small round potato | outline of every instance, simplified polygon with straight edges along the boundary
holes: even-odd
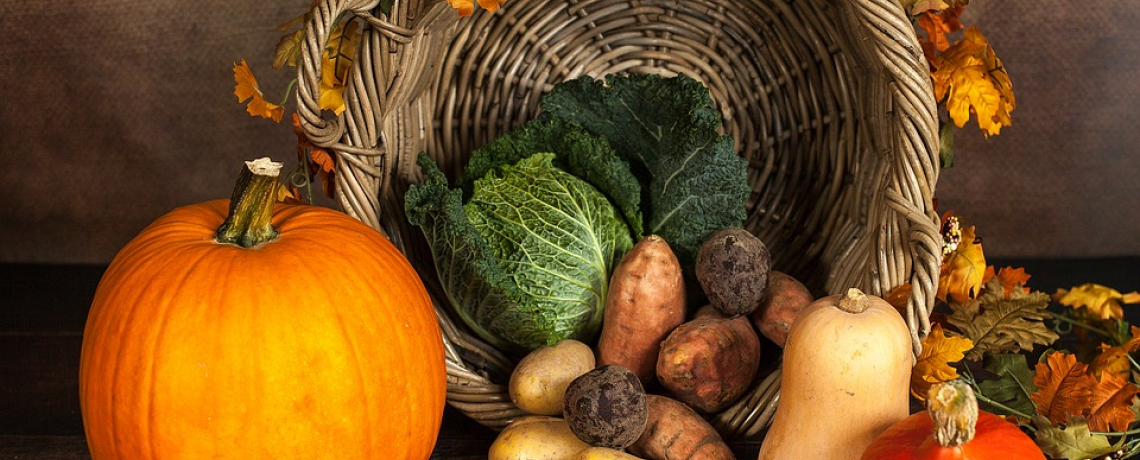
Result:
[[[572,460],[641,460],[640,458],[623,451],[604,447],[591,447],[577,453]]]
[[[508,393],[514,403],[525,412],[536,415],[561,415],[563,411],[563,401],[567,387],[576,378],[593,369],[596,365],[594,353],[588,345],[574,339],[567,339],[550,346],[541,347],[531,352],[522,359],[512,373],[508,386]]]
[[[569,460],[577,453],[590,447],[575,436],[564,419],[546,416],[529,416],[517,420],[506,427],[492,443],[488,455],[488,460]]]

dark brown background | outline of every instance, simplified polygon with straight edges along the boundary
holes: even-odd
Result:
[[[287,121],[280,125],[247,116],[233,96],[232,63],[246,57],[272,99],[280,96],[292,74],[272,71],[269,63],[279,34],[271,28],[306,10],[311,0],[209,0],[194,2],[120,0],[46,1],[0,0],[0,156],[0,262],[105,263],[145,224],[176,206],[228,195],[241,160],[265,155],[292,162],[294,138]],[[1115,2],[973,0],[965,21],[980,25],[1011,73],[1018,103],[1013,126],[987,141],[972,123],[959,133],[956,166],[943,172],[937,193],[942,209],[951,209],[979,228],[988,256],[1011,258],[1140,255],[1140,158],[1134,149],[1140,138],[1135,105],[1140,99],[1140,10]]]

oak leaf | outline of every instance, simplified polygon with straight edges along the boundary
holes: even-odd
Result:
[[[1036,427],[1035,440],[1045,455],[1052,459],[1086,460],[1094,458],[1115,452],[1119,447],[1111,444],[1106,436],[1092,434],[1086,420],[1077,419],[1063,427],[1056,426],[1043,417],[1036,417],[1033,422]]]
[[[250,115],[271,119],[276,122],[280,122],[284,112],[284,107],[268,102],[265,98],[251,69],[243,58],[240,63],[235,63],[233,69],[236,86],[234,92],[240,104],[248,100],[247,111]]]
[[[1023,414],[1032,414],[1037,411],[1030,395],[1038,389],[1033,381],[1035,373],[1029,369],[1025,355],[1020,353],[986,354],[983,363],[984,369],[998,376],[998,378],[978,382],[978,388],[984,396],[1001,404],[1003,406],[993,406],[989,410],[1002,415],[1017,415],[1001,407],[1007,407]]]
[[[975,302],[968,302],[955,308],[948,321],[960,330],[965,336],[973,341],[975,347],[967,353],[967,360],[980,361],[987,352],[993,354],[1010,352],[1031,351],[1035,345],[1048,345],[1059,339],[1059,335],[1045,324],[1044,320],[1052,318],[1052,314],[1047,311],[1049,296],[1041,292],[1029,293],[1020,288],[1013,290],[1007,294],[996,277],[986,285],[984,294]]]
[[[1114,319],[1118,320],[1123,319],[1123,309],[1122,304],[1140,304],[1140,293],[1134,292],[1123,294],[1114,289],[1094,283],[1087,283],[1068,290],[1060,289],[1053,295],[1054,300],[1064,305],[1075,309],[1084,308],[1090,313],[1103,320]]]
[[[945,382],[958,378],[958,371],[949,364],[958,362],[962,360],[966,351],[974,346],[968,338],[953,335],[947,336],[941,326],[936,324],[927,336],[922,339],[922,351],[916,361],[911,373],[911,394],[920,401],[924,401],[932,384]]]
[[[1002,127],[1011,125],[1010,114],[1016,107],[1012,86],[1007,72],[987,40],[976,27],[965,28],[964,37],[934,59],[933,64],[935,70],[932,74],[936,99],[943,100],[952,120],[959,128],[964,127],[973,112],[979,127],[986,136],[999,134]]]
[[[971,226],[961,229],[961,240],[953,250],[943,258],[940,275],[937,298],[944,301],[952,300],[957,303],[963,303],[978,295],[983,285],[983,279],[986,268],[985,258],[981,243],[975,238],[975,227]]]
[[[1037,408],[1037,413],[1045,417],[1054,424],[1061,425],[1069,422],[1070,418],[1084,416],[1089,412],[1093,391],[1097,383],[1095,379],[1087,373],[1087,365],[1078,361],[1075,355],[1063,352],[1052,352],[1044,361],[1037,364],[1035,368],[1034,383],[1039,389],[1030,395]]]
[[[1088,417],[1089,426],[1092,431],[1104,432],[1113,431],[1126,431],[1128,427],[1136,418],[1136,414],[1132,412],[1131,407],[1134,397],[1140,392],[1140,388],[1123,377],[1109,373],[1104,373],[1093,389],[1090,401],[1090,413]]]

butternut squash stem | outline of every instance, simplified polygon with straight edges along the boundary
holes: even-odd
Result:
[[[959,379],[943,383],[935,384],[929,391],[927,401],[927,407],[933,423],[933,435],[936,441],[943,447],[956,447],[970,442],[975,434],[975,427],[978,416],[978,409],[977,400],[970,386],[965,382]]]
[[[848,313],[857,314],[864,312],[871,304],[865,293],[856,288],[851,288],[836,302],[836,307]]]
[[[278,178],[283,164],[266,158],[247,161],[238,178],[230,203],[228,216],[215,233],[215,241],[224,244],[234,244],[244,248],[251,248],[273,240],[277,237],[278,233],[271,223],[274,205],[277,199]]]

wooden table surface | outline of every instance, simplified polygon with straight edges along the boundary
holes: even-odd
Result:
[[[0,460],[89,459],[78,402],[78,361],[86,312],[105,266],[0,264]],[[1028,283],[1032,288],[1048,292],[1088,282],[1095,282],[1125,291],[1140,290],[1140,258],[1066,260],[990,261],[996,266],[1024,267],[1033,276]],[[484,459],[495,434],[448,407],[432,459]],[[755,458],[759,445],[758,439],[731,443],[739,459]]]

